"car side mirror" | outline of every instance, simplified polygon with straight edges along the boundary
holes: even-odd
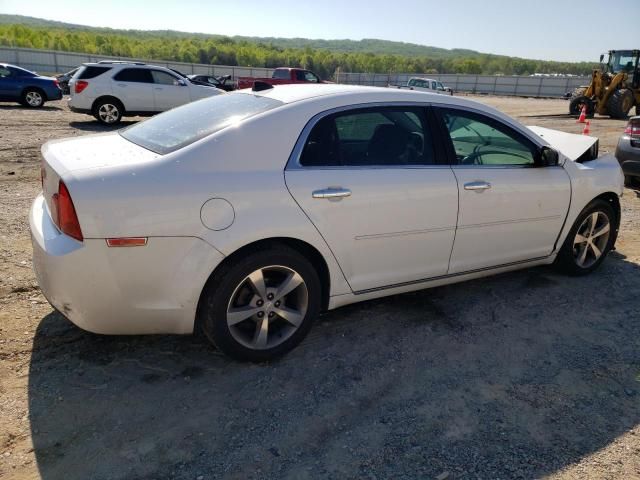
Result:
[[[600,57],[600,63],[602,63],[604,58],[604,54],[601,54]]]
[[[539,163],[541,167],[545,167],[556,166],[559,164],[559,155],[558,151],[547,146],[543,146],[540,151],[540,161]]]
[[[174,84],[178,86],[186,86],[186,82],[182,79],[178,79],[176,80],[175,80]]]

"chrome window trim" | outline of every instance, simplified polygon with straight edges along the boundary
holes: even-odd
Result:
[[[290,155],[285,167],[285,171],[305,170],[364,170],[381,169],[386,170],[395,169],[429,169],[433,168],[440,169],[450,169],[450,165],[446,164],[420,165],[366,165],[324,166],[302,166],[300,163],[300,158],[309,135],[311,131],[320,120],[332,114],[361,109],[366,108],[391,107],[428,108],[432,103],[403,101],[401,102],[377,102],[354,104],[338,107],[323,111],[315,115],[310,119],[302,130]],[[432,136],[435,132],[428,131]]]

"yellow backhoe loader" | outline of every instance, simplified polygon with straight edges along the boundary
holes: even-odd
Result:
[[[640,50],[609,50],[607,63],[603,65],[604,55],[600,56],[601,69],[597,69],[593,71],[590,85],[577,88],[571,94],[569,112],[573,115],[580,115],[583,106],[587,106],[587,116],[592,116],[596,113],[614,118],[624,119],[635,104],[635,114],[640,116]]]

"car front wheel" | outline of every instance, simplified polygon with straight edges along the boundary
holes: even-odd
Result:
[[[309,331],[320,309],[321,289],[318,274],[308,260],[296,251],[280,247],[264,250],[259,250],[221,268],[208,283],[204,290],[200,306],[199,322],[204,332],[216,347],[229,356],[242,361],[267,361],[287,353],[302,341]]]
[[[581,275],[588,274],[599,266],[612,248],[615,241],[615,231],[616,227],[615,214],[609,203],[603,200],[595,200],[584,209],[578,217],[567,237],[556,259],[556,266],[566,273],[573,275]]]

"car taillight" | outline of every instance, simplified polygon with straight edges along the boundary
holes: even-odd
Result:
[[[61,231],[67,235],[79,241],[83,241],[83,236],[79,222],[71,197],[67,188],[63,181],[59,182],[58,192],[52,195],[51,204],[51,215],[54,222]]]
[[[629,135],[635,137],[640,137],[640,120],[636,119],[631,119],[633,120],[630,120],[626,127],[624,131],[624,134]]]
[[[59,81],[56,79],[54,79],[53,82],[56,88],[57,86],[59,89]]]
[[[78,80],[75,82],[75,86],[74,90],[76,94],[78,94],[82,92],[89,84],[89,82],[82,80]]]

